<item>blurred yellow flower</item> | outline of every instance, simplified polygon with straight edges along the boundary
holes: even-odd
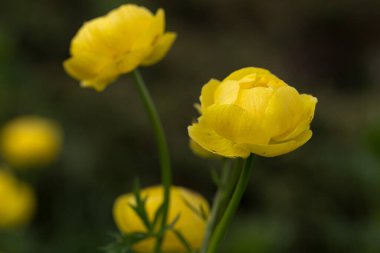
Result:
[[[207,216],[209,212],[209,203],[200,195],[182,187],[173,186],[171,190],[168,220],[169,224],[173,222],[180,214],[179,219],[173,228],[181,232],[184,237],[194,249],[199,249],[202,243],[206,227],[206,220],[201,215],[201,209]],[[124,233],[141,232],[145,232],[146,230],[142,222],[130,206],[136,204],[134,194],[126,194],[121,196],[115,201],[114,208],[114,219],[120,231]],[[152,221],[155,213],[162,203],[163,186],[156,186],[147,188],[141,191],[141,198],[148,197],[146,204],[146,209],[150,220]],[[185,247],[172,231],[168,231],[165,236],[162,246],[163,253],[178,253],[187,252]],[[140,253],[149,253],[153,252],[155,241],[154,237],[135,244],[134,250]]]
[[[64,62],[64,69],[75,79],[80,80],[83,87],[91,87],[99,91],[103,90],[106,86],[115,80],[121,74],[131,72],[140,65],[146,66],[155,64],[165,56],[171,47],[176,38],[176,34],[172,32],[165,32],[165,16],[164,11],[160,8],[154,16],[148,9],[132,4],[126,4],[110,12],[106,15],[87,22],[83,25],[72,40],[70,49],[71,57]]]
[[[202,89],[199,108],[201,115],[196,123],[189,126],[188,131],[192,140],[208,151],[226,157],[248,157],[250,153],[268,157],[278,156],[293,151],[305,143],[313,136],[309,126],[313,118],[317,99],[310,95],[298,93],[296,89],[288,85],[267,70],[259,68],[249,67],[234,72],[222,81],[211,79]]]
[[[47,165],[55,160],[61,149],[62,139],[62,134],[58,125],[53,121],[37,116],[23,116],[10,121],[5,125],[1,131],[0,138],[1,154],[4,158],[12,167],[19,168],[26,168],[36,166],[43,166]]]
[[[24,183],[20,182],[12,175],[8,172],[3,169],[0,169],[0,229],[5,229],[20,226],[30,221],[34,213],[35,207],[35,202],[36,202],[34,193],[31,187]]]

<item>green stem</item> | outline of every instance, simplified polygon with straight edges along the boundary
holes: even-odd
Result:
[[[164,237],[164,230],[166,226],[170,199],[170,189],[172,182],[170,159],[169,153],[164,132],[158,113],[151,97],[144,81],[139,71],[136,68],[133,73],[136,81],[136,86],[141,97],[144,105],[147,112],[152,125],[157,145],[160,163],[161,171],[162,183],[164,187],[163,201],[162,208],[162,218],[161,223],[160,230],[158,234],[155,249],[156,253],[160,252],[161,245]]]
[[[225,193],[225,197],[219,209],[217,220],[218,221],[221,219],[232,195],[239,178],[244,160],[242,159],[237,159],[231,171],[228,179],[228,183],[226,185]]]
[[[225,235],[226,231],[232,220],[238,208],[241,199],[247,187],[250,177],[252,169],[253,159],[252,153],[245,161],[240,176],[239,180],[237,184],[234,192],[225,212],[222,218],[216,227],[214,232],[211,238],[210,245],[206,253],[215,253],[217,250],[221,242]]]
[[[215,196],[209,220],[207,226],[206,230],[205,235],[200,253],[206,253],[206,252],[209,242],[211,236],[216,224],[217,224],[219,213],[220,215],[221,207],[226,197],[227,193],[226,191],[228,179],[229,179],[231,175],[231,171],[230,162],[229,160],[224,160],[222,169],[220,182],[218,186],[218,190]]]

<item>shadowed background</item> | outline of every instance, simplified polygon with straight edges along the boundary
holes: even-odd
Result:
[[[165,1],[137,1],[154,11],[161,6],[166,10],[167,30],[178,32],[178,39],[167,57],[155,66],[141,69],[158,107],[167,134],[173,161],[174,182],[202,193],[211,201],[215,188],[210,177],[210,169],[219,167],[219,162],[203,160],[193,155],[188,147],[187,127],[197,115],[192,103],[197,102],[201,87],[211,78],[222,79],[233,71],[245,66],[254,66],[267,68],[301,92],[313,94],[319,101],[312,127],[314,135],[311,141],[297,151],[281,157],[256,159],[253,178],[244,197],[238,214],[221,250],[226,253],[319,252],[375,253],[380,251],[380,50],[380,2],[375,0],[350,1],[277,1],[219,0]],[[0,11],[0,124],[18,115],[37,114],[55,119],[63,126],[65,137],[64,150],[59,160],[52,166],[34,176],[34,184],[38,193],[38,212],[32,224],[23,231],[0,231],[0,250],[9,253],[92,253],[113,240],[108,233],[117,231],[112,218],[112,202],[118,195],[131,190],[133,180],[138,176],[144,187],[159,183],[160,177],[155,145],[149,123],[130,76],[124,76],[101,93],[79,87],[78,83],[64,73],[61,62],[68,58],[70,41],[83,22],[104,14],[127,1],[112,0],[108,1],[85,0],[77,1],[40,0],[32,1],[2,1]]]

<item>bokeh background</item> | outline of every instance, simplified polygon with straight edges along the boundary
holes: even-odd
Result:
[[[211,200],[215,190],[210,175],[210,169],[220,166],[217,161],[207,161],[194,156],[189,149],[186,127],[197,115],[192,103],[197,101],[201,86],[211,78],[221,79],[236,69],[247,66],[255,66],[267,68],[303,93],[314,94],[319,100],[313,125],[314,135],[312,140],[296,152],[276,158],[257,158],[252,179],[238,214],[221,250],[226,253],[319,252],[380,253],[380,2],[376,0],[336,0],[326,1],[296,0],[268,1],[246,0],[196,0],[170,1],[158,0],[154,1],[133,1],[155,10],[160,7],[165,8],[167,16],[167,29],[178,32],[178,39],[168,56],[157,65],[142,70],[160,112],[168,137],[173,163],[175,183],[199,191]],[[0,232],[0,251],[7,253],[94,253],[113,240],[108,234],[117,231],[112,218],[112,204],[116,196],[131,190],[134,179],[138,176],[143,186],[158,184],[160,179],[156,152],[151,129],[131,77],[125,76],[101,93],[79,87],[78,83],[64,73],[61,62],[68,57],[70,40],[84,21],[99,16],[128,1],[112,0],[37,0],[33,1],[13,0],[0,2],[0,125],[19,115],[36,114],[57,120],[64,130],[65,137],[63,154],[57,162],[44,170],[39,171],[32,181],[38,193],[38,211],[32,223],[24,229]]]

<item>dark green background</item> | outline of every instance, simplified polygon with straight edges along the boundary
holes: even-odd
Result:
[[[178,31],[178,39],[167,57],[157,65],[142,70],[159,110],[168,136],[174,168],[174,182],[200,192],[211,200],[215,189],[210,178],[210,168],[219,166],[218,162],[206,161],[196,157],[189,151],[186,127],[197,115],[192,103],[197,101],[202,85],[211,78],[222,79],[231,72],[244,66],[254,66],[267,68],[301,92],[313,94],[319,101],[312,127],[315,135],[304,147],[290,154],[274,158],[258,158],[255,162],[254,175],[242,202],[240,210],[222,248],[224,253],[312,253],[316,252],[375,253],[380,251],[380,2],[376,0],[291,1],[197,0],[163,1],[140,1],[152,10],[163,7],[167,15],[167,30]],[[84,21],[102,15],[127,1],[115,0],[37,0],[31,1],[13,0],[0,2],[0,123],[22,114],[36,114],[53,118],[62,124],[65,135],[64,151],[57,163],[33,176],[39,199],[38,213],[32,224],[23,231],[0,231],[0,250],[6,253],[93,253],[112,240],[107,233],[116,231],[111,212],[114,197],[131,190],[132,181],[138,176],[145,187],[159,182],[160,176],[152,132],[130,76],[125,76],[101,93],[79,87],[78,83],[64,73],[61,62],[68,57],[70,40]]]

